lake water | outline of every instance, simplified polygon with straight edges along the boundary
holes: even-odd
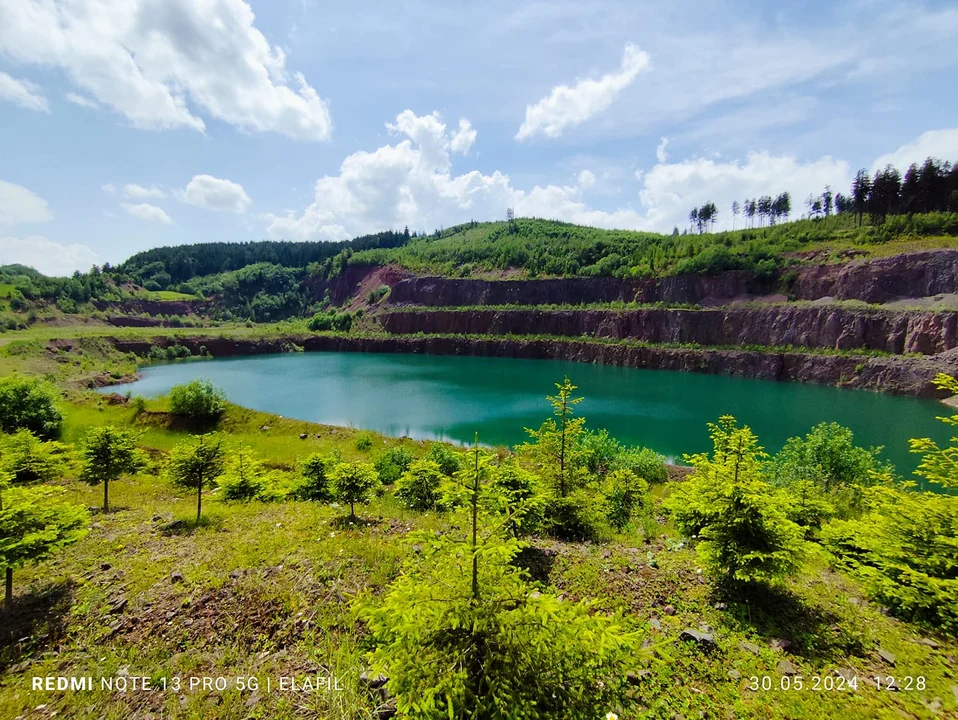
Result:
[[[885,455],[905,474],[917,466],[917,458],[908,452],[908,437],[930,437],[944,443],[950,434],[934,417],[951,412],[938,401],[891,396],[865,391],[691,373],[634,369],[549,360],[414,355],[317,352],[178,362],[144,367],[141,380],[128,385],[103,389],[153,397],[167,393],[172,386],[197,378],[209,379],[236,404],[293,418],[378,431],[388,435],[470,442],[476,430],[483,445],[513,445],[527,439],[523,427],[537,427],[552,411],[544,397],[555,392],[554,384],[567,374],[585,398],[578,408],[590,428],[605,428],[624,443],[648,446],[672,458],[710,448],[706,423],[728,413],[752,427],[769,453],[779,450],[788,436],[802,435],[820,421],[835,421],[853,429],[858,445],[885,445]]]

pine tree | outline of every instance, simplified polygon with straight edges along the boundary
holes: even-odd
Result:
[[[85,439],[82,450],[84,465],[80,478],[94,486],[103,483],[103,513],[109,512],[109,482],[118,480],[122,475],[135,473],[142,465],[143,460],[135,445],[136,437],[132,432],[119,429],[113,426],[92,427]]]
[[[215,434],[211,433],[177,444],[170,453],[170,461],[168,469],[168,477],[174,485],[190,489],[195,489],[197,493],[197,509],[196,524],[200,522],[202,510],[202,495],[204,488],[212,484],[223,471],[224,451],[222,445],[222,439]]]

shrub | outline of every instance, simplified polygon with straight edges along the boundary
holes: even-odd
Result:
[[[446,446],[437,443],[432,445],[428,453],[425,455],[424,459],[435,462],[439,467],[442,473],[450,477],[460,470],[461,464],[461,460],[460,455]]]
[[[21,484],[40,482],[50,482],[60,479],[65,472],[70,457],[68,448],[57,441],[43,441],[30,431],[25,429],[3,438],[0,447],[0,455],[4,471],[10,474],[14,482]]]
[[[592,602],[562,602],[551,593],[533,592],[526,573],[513,563],[520,544],[499,536],[480,507],[480,476],[487,461],[476,447],[475,477],[466,506],[456,519],[459,530],[438,537],[425,533],[411,538],[421,544],[421,552],[409,554],[403,572],[380,601],[365,595],[357,600],[357,613],[371,632],[373,671],[388,674],[387,689],[395,698],[400,716],[437,720],[456,717],[500,718],[597,718],[624,699],[626,664],[638,638],[624,630],[620,618],[597,612]]]
[[[537,475],[523,469],[515,462],[506,462],[496,468],[492,476],[491,489],[494,494],[494,507],[496,511],[507,516],[507,525],[509,530],[516,538],[537,532],[543,526],[546,503],[546,499],[540,488],[540,481]]]
[[[874,598],[888,606],[896,616],[924,623],[935,629],[958,636],[958,496],[952,493],[958,488],[958,449],[954,445],[942,448],[929,438],[911,440],[912,451],[923,455],[917,473],[945,492],[911,492],[911,484],[892,488],[888,482],[865,490],[864,514],[859,519],[834,521],[822,528],[821,541],[840,562],[862,578]],[[937,386],[958,395],[958,380],[941,375],[936,380]],[[947,424],[958,427],[958,414],[940,419]]]
[[[355,503],[368,503],[372,491],[379,483],[378,474],[372,464],[361,462],[345,462],[335,466],[330,474],[330,478],[334,496],[339,500],[350,504],[350,518],[355,520]]]
[[[169,405],[171,413],[198,421],[211,421],[217,419],[225,410],[225,395],[209,381],[199,380],[193,380],[186,384],[174,386],[170,391],[169,400]]]
[[[777,582],[798,569],[804,550],[802,530],[786,516],[787,506],[769,484],[761,480],[760,469],[764,455],[749,427],[738,428],[732,416],[723,416],[717,425],[709,423],[714,449],[712,457],[702,454],[689,458],[694,470],[688,480],[677,487],[664,502],[664,507],[671,512],[676,524],[686,536],[698,536],[697,551],[702,562],[724,581],[734,585],[769,584]]]
[[[29,430],[41,437],[51,439],[59,437],[63,422],[63,415],[60,405],[60,392],[52,385],[35,378],[11,377],[0,379],[0,429],[8,433],[23,429]]]
[[[256,460],[251,450],[247,448],[242,448],[230,454],[224,466],[223,473],[217,478],[217,482],[222,492],[222,499],[229,501],[270,500],[276,498],[262,463]]]
[[[585,463],[592,475],[599,474],[603,475],[611,469],[617,457],[625,450],[618,441],[610,436],[606,429],[596,431],[586,430],[582,432],[578,442],[583,454]]]
[[[650,484],[667,482],[668,478],[668,473],[663,456],[648,448],[632,447],[623,450],[614,458],[611,468],[615,470],[627,470],[633,473]]]
[[[407,471],[414,459],[413,455],[405,449],[401,447],[394,447],[387,450],[377,461],[375,465],[376,469],[379,474],[381,482],[385,485],[390,485],[396,482],[403,473]]]
[[[428,460],[421,460],[412,463],[407,471],[401,475],[396,484],[396,497],[405,505],[413,510],[424,511],[435,509],[440,498],[442,484],[446,476],[442,473],[438,464]]]
[[[544,509],[544,529],[550,536],[567,541],[595,541],[599,539],[601,518],[592,495],[584,490],[577,490],[563,497],[551,497],[546,501]]]
[[[388,294],[390,290],[389,286],[385,285],[380,285],[380,286],[369,292],[367,298],[368,304],[376,304]]]
[[[316,314],[307,321],[307,328],[313,332],[329,331],[333,330],[341,332],[348,332],[352,327],[354,316],[348,312],[339,313],[329,310],[327,310]]]
[[[357,450],[365,452],[371,450],[373,443],[372,436],[367,433],[363,433],[358,436],[355,443],[355,446]]]
[[[330,473],[339,461],[334,456],[325,456],[315,452],[300,463],[300,470],[302,481],[293,493],[298,499],[325,502],[331,500],[333,495],[330,485]]]
[[[649,515],[652,506],[648,483],[630,470],[623,470],[611,471],[604,480],[602,491],[606,520],[613,529],[620,532],[629,526],[635,518],[641,515]]]

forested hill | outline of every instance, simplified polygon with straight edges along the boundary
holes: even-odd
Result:
[[[232,271],[260,263],[266,263],[291,268],[304,268],[313,263],[320,263],[346,250],[359,251],[374,248],[395,248],[409,241],[410,233],[406,232],[386,231],[337,242],[301,242],[279,241],[215,242],[154,248],[134,255],[116,268],[119,272],[144,281],[154,280],[162,289],[188,281],[194,278]]]

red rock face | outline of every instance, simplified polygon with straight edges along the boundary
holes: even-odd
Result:
[[[632,339],[656,344],[675,343],[715,346],[788,346],[837,350],[876,350],[894,354],[913,353],[933,355],[955,348],[958,343],[958,312],[921,313],[874,310],[854,310],[832,307],[793,307],[783,305],[760,308],[700,310],[662,309],[632,310],[529,310],[393,311],[381,317],[386,332],[400,334],[544,335],[622,339]]]

